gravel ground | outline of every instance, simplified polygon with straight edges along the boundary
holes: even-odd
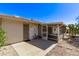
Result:
[[[62,41],[59,43],[58,44],[58,45],[51,50],[51,51],[46,54],[46,56],[79,56],[79,48],[75,47],[75,42],[74,44],[70,44],[66,41],[62,40],[64,41]],[[9,46],[5,46],[1,48],[0,49],[0,56],[18,56],[18,55],[15,50],[11,45],[7,45]],[[78,44],[77,43],[77,45],[78,45]]]
[[[0,56],[17,56],[18,55],[12,46],[8,45],[10,46],[5,46],[1,48],[0,49]]]
[[[65,41],[60,41],[62,42],[58,43],[58,45],[53,49],[49,52],[48,52],[46,56],[79,56],[79,49],[74,46],[70,44]]]

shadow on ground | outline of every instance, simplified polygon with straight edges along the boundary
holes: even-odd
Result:
[[[41,49],[45,50],[51,46],[52,45],[56,43],[55,41],[46,40],[40,39],[37,39],[29,41],[27,43],[31,44]]]
[[[79,48],[79,36],[77,36],[73,38],[69,41],[67,41],[68,43],[77,48]]]

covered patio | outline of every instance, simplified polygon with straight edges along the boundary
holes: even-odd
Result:
[[[38,31],[41,29],[40,33],[41,31],[41,35],[42,39],[46,40],[50,40],[58,42],[61,38],[62,40],[62,37],[64,33],[64,28],[65,28],[63,23],[61,22],[58,22],[54,23],[50,23],[42,24],[40,29]]]

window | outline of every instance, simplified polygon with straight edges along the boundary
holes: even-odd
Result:
[[[46,32],[46,26],[43,26],[43,32]]]

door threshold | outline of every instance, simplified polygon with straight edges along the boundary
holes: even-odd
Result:
[[[30,41],[32,40],[23,40],[26,42]]]

